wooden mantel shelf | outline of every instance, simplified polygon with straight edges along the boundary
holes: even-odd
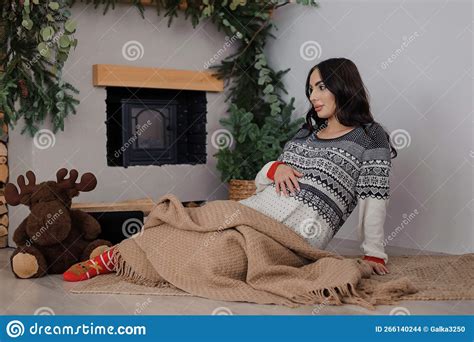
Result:
[[[93,86],[100,86],[129,87],[188,90],[193,90],[215,92],[221,92],[225,89],[223,80],[219,80],[209,71],[200,71],[184,70],[168,69],[144,67],[137,67],[122,65],[100,64],[95,64],[93,67]]]

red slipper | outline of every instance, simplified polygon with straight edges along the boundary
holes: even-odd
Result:
[[[90,279],[100,274],[105,274],[114,272],[113,256],[115,251],[114,246],[96,257],[89,260],[77,263],[71,266],[63,275],[63,280],[72,282],[85,280]]]

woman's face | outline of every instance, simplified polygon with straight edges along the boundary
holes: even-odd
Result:
[[[310,100],[319,118],[326,119],[331,117],[335,114],[336,110],[336,104],[334,95],[325,87],[324,83],[321,79],[320,71],[316,68],[311,74],[310,77],[309,92],[310,90]]]

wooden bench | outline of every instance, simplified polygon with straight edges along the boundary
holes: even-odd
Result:
[[[146,217],[152,210],[156,204],[151,198],[140,199],[130,200],[118,202],[96,202],[72,203],[72,209],[79,209],[88,212],[107,212],[130,211],[142,211]],[[189,201],[191,202],[183,202],[184,207],[194,207],[199,206],[199,202]]]

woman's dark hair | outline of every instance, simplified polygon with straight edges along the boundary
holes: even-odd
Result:
[[[326,88],[334,95],[336,104],[336,117],[339,122],[346,126],[362,126],[369,136],[368,129],[369,124],[377,123],[373,118],[370,108],[368,92],[362,80],[359,72],[356,66],[351,60],[344,58],[332,58],[321,62],[311,68],[308,74],[305,87],[306,98],[310,99],[310,77],[314,70],[318,69]],[[327,119],[319,118],[312,104],[311,103],[311,107],[306,115],[306,122],[302,127],[309,130],[311,134],[323,124]],[[396,158],[398,153],[391,143],[389,135],[384,128],[384,130],[390,145],[392,158]],[[312,120],[316,121],[316,127],[313,126]]]

